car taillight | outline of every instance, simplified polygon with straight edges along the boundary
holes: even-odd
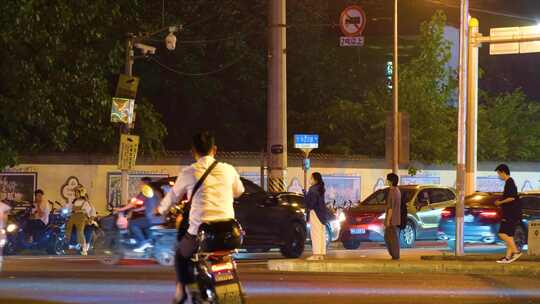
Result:
[[[213,272],[218,272],[229,271],[233,269],[234,267],[234,265],[230,262],[226,262],[228,263],[216,264],[211,266],[212,273]]]
[[[497,219],[499,216],[499,214],[497,210],[484,210],[479,213],[479,217],[485,219]]]
[[[454,210],[450,208],[446,208],[441,211],[441,218],[444,219],[448,219],[453,217],[454,216],[453,211]]]

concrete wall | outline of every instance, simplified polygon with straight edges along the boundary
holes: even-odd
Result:
[[[5,171],[0,176],[9,178],[15,173],[22,174],[37,173],[37,187],[44,190],[48,199],[65,203],[72,195],[71,189],[78,184],[84,185],[88,190],[92,202],[101,214],[107,211],[107,204],[119,204],[117,191],[114,186],[114,179],[118,180],[119,172],[113,160],[92,158],[85,159],[77,158],[62,157],[55,159],[35,158],[33,163],[31,158],[24,159],[25,163]],[[390,171],[382,160],[372,160],[363,158],[349,159],[314,157],[312,161],[312,171],[320,171],[325,177],[328,193],[327,200],[340,202],[346,200],[356,201],[364,198],[375,190],[383,186],[384,177]],[[136,191],[136,181],[142,176],[149,175],[155,177],[176,176],[180,169],[192,162],[187,154],[182,156],[156,160],[143,160],[133,171],[132,191]],[[415,177],[407,176],[407,170],[401,170],[402,183],[423,183],[455,186],[455,172],[453,166],[426,166],[419,164],[414,166],[423,168]],[[540,188],[540,163],[509,163],[519,190],[526,191]],[[219,158],[234,165],[241,175],[256,182],[260,181],[260,158],[255,154],[248,155],[226,155]],[[478,189],[482,191],[501,191],[503,184],[497,178],[493,170],[497,163],[480,163],[479,167],[478,180]],[[292,156],[289,162],[288,177],[289,191],[299,191],[303,184],[303,173],[301,169],[301,157]],[[5,191],[0,184],[0,199],[7,197]],[[23,199],[32,199],[25,196]]]

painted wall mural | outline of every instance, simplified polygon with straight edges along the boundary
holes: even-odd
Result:
[[[34,196],[34,192],[37,186],[37,173],[33,172],[18,173],[12,172],[7,172],[3,173],[0,173],[0,200],[25,201],[32,201]]]
[[[107,175],[107,210],[111,211],[114,208],[124,205],[121,201],[121,174],[118,172],[109,172]],[[149,177],[153,180],[157,180],[168,177],[168,174],[129,174],[128,187],[129,187],[128,194],[129,198],[133,197],[137,195],[139,191],[138,186],[141,178],[145,177]]]
[[[361,177],[359,176],[326,175],[324,174],[323,179],[325,183],[326,191],[325,198],[326,202],[335,202],[340,205],[348,201],[352,201],[354,203],[359,201],[361,197]]]
[[[61,196],[64,200],[64,204],[66,204],[75,200],[75,195],[74,190],[77,186],[81,185],[78,178],[74,176],[69,176],[71,177],[68,177],[65,183],[61,186],[60,191]]]

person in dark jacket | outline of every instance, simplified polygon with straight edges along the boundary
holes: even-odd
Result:
[[[314,172],[311,177],[311,186],[305,197],[305,201],[306,211],[310,228],[313,255],[307,259],[310,260],[322,260],[326,254],[326,241],[325,226],[328,220],[328,211],[325,202],[325,186],[321,174],[317,172]]]

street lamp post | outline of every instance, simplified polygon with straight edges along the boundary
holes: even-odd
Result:
[[[392,84],[393,104],[393,108],[392,112],[393,116],[393,137],[392,169],[393,173],[398,174],[399,172],[399,119],[398,115],[399,107],[399,95],[398,60],[398,0],[394,0],[394,34],[393,57],[393,68],[392,73],[393,79]]]

